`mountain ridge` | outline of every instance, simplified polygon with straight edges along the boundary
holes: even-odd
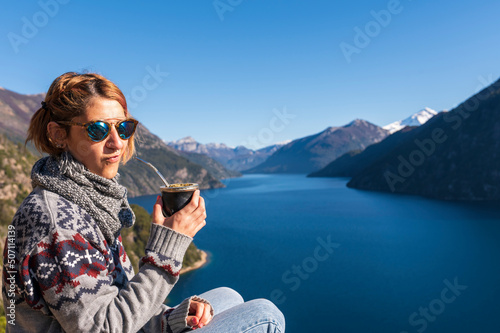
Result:
[[[412,127],[406,126],[406,127],[392,134],[379,142],[369,146],[363,150],[358,150],[350,151],[339,157],[321,169],[308,175],[308,177],[352,177],[374,162],[382,157],[389,151],[398,145],[406,133],[417,127]]]
[[[204,154],[221,163],[226,169],[240,171],[246,170],[263,162],[285,143],[279,143],[256,150],[253,150],[241,145],[234,147],[228,146],[223,143],[213,143],[203,144],[198,142],[190,136],[175,141],[167,142],[169,146],[181,151],[188,153],[193,153]]]
[[[310,173],[319,170],[338,157],[349,151],[359,149],[364,149],[368,146],[385,138],[389,133],[380,127],[362,119],[356,119],[345,125],[337,127],[332,125],[321,132],[297,139],[283,146],[272,155],[263,163],[251,169],[243,171],[245,173]]]
[[[346,153],[331,162],[323,168],[315,172],[310,173],[307,177],[351,177],[368,165],[381,155],[393,148],[404,135],[396,134],[399,133],[405,133],[415,128],[424,124],[439,113],[427,107],[402,120],[394,122],[383,127],[391,134],[378,144],[371,145],[364,150],[358,149]]]

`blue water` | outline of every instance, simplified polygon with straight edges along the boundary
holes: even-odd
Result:
[[[227,188],[201,192],[207,202],[207,225],[195,237],[196,246],[210,252],[210,263],[203,268],[181,276],[169,299],[174,305],[189,296],[220,286],[229,286],[240,292],[245,299],[262,298],[272,299],[285,314],[288,332],[500,332],[500,217],[500,209],[491,204],[466,204],[430,200],[418,197],[355,190],[346,188],[346,179],[324,178],[307,178],[301,175],[251,175],[240,178],[226,180]],[[130,203],[137,203],[151,211],[156,196],[131,198]],[[333,244],[326,251],[320,242]]]

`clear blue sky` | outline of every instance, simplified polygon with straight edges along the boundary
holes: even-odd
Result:
[[[329,126],[341,126],[359,117],[381,126],[406,117],[426,106],[438,110],[449,109],[465,99],[487,83],[500,78],[500,44],[498,40],[500,1],[430,1],[426,0],[382,1],[329,1],[241,0],[199,1],[190,0],[137,2],[111,1],[42,0],[38,1],[11,1],[3,3],[0,15],[1,28],[0,51],[0,86],[22,93],[45,92],[54,78],[66,71],[94,71],[109,77],[130,97],[131,112],[152,131],[167,141],[190,135],[202,143],[221,142],[234,146],[244,143],[253,148],[317,133]],[[149,78],[148,70],[160,72],[157,83]],[[277,111],[294,115],[284,121],[276,117]],[[347,58],[341,47],[348,44],[352,47]],[[380,23],[375,20],[373,12],[381,14]],[[360,31],[368,37],[355,37]],[[28,29],[31,24],[38,30]]]

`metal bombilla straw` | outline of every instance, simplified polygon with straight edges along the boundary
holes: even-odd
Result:
[[[136,156],[135,155],[135,159],[136,159],[145,164],[146,164],[151,167],[162,180],[166,187],[170,187],[170,185],[164,177],[157,169],[156,167],[155,167],[150,163]]]

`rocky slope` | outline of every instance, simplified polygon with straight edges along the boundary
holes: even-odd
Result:
[[[7,231],[7,227],[10,223],[18,207],[31,190],[30,172],[33,164],[37,159],[31,152],[26,149],[19,143],[15,143],[7,138],[2,134],[0,134],[0,253],[3,253]],[[0,307],[0,323],[5,329],[5,320],[3,307]],[[3,260],[1,260],[2,264],[0,268],[0,274],[3,267]],[[2,297],[0,293],[0,303]]]
[[[14,92],[0,87],[0,133],[5,135],[12,140],[17,141],[24,141],[26,137],[26,134],[31,117],[36,110],[40,107],[40,103],[44,98],[46,94],[25,95]]]
[[[25,197],[31,190],[31,182],[30,177],[31,169],[34,163],[38,158],[29,151],[20,143],[15,143],[4,136],[0,134],[0,225],[7,225],[11,220],[17,208]],[[4,246],[2,242],[0,246]]]

